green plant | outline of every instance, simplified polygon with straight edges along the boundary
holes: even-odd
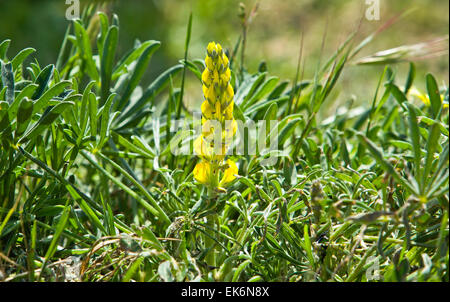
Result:
[[[215,196],[216,228],[205,221],[211,210],[204,197],[207,189],[194,180],[193,170],[199,160],[193,155],[173,154],[171,144],[190,144],[197,138],[190,110],[183,103],[185,77],[194,76],[200,87],[205,66],[202,60],[187,58],[191,26],[189,21],[184,58],[147,84],[140,81],[160,43],[156,41],[137,42],[123,58],[115,60],[120,25],[114,15],[111,20],[103,13],[96,13],[93,5],[68,28],[56,63],[42,68],[37,61],[25,63],[35,49],[25,49],[10,59],[7,55],[9,39],[0,43],[1,76],[0,89],[0,270],[5,280],[51,281],[68,279],[68,273],[79,261],[80,269],[74,279],[86,281],[199,281],[369,281],[367,272],[377,263],[382,281],[448,281],[448,106],[448,90],[439,87],[431,74],[425,80],[430,104],[414,105],[410,89],[416,79],[412,63],[405,87],[399,86],[395,71],[388,66],[382,74],[371,105],[355,107],[349,101],[331,118],[318,120],[318,111],[335,98],[334,89],[346,65],[375,35],[352,47],[354,34],[323,64],[319,61],[314,79],[285,81],[271,75],[263,63],[256,72],[249,72],[242,61],[237,65],[235,55],[242,46],[239,42],[230,56],[230,83],[234,91],[234,118],[244,123],[252,121],[276,121],[276,127],[264,135],[267,142],[277,135],[277,151],[269,148],[233,157],[239,168],[238,176],[223,193]],[[183,117],[187,128],[173,132],[176,117]],[[213,267],[204,260],[211,248],[217,251]],[[270,166],[260,164],[269,157],[277,159]],[[255,139],[244,135],[245,142]],[[98,24],[98,34],[92,30]]]

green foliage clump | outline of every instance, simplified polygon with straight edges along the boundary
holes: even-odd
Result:
[[[318,120],[318,111],[333,100],[333,90],[347,64],[373,36],[352,48],[353,34],[325,64],[319,65],[313,79],[286,81],[270,75],[263,63],[257,72],[246,71],[238,53],[245,51],[239,42],[230,51],[231,84],[235,92],[233,117],[243,122],[277,120],[276,131],[267,133],[267,140],[278,134],[278,150],[257,150],[255,155],[232,156],[239,166],[239,175],[224,192],[210,199],[204,186],[194,180],[192,171],[198,160],[196,156],[171,153],[171,145],[194,140],[198,136],[192,131],[191,112],[183,103],[185,77],[192,73],[201,88],[201,74],[205,67],[202,59],[189,60],[188,49],[191,27],[189,22],[184,59],[162,73],[149,83],[143,83],[142,78],[160,41],[139,41],[120,59],[115,58],[120,29],[117,17],[108,18],[104,13],[94,14],[92,8],[68,28],[56,64],[41,67],[37,61],[26,63],[35,50],[28,47],[9,59],[7,52],[10,40],[0,42],[1,77],[0,91],[0,279],[7,281],[61,281],[65,280],[88,281],[421,281],[448,281],[449,250],[448,245],[448,90],[439,87],[431,73],[425,78],[428,102],[415,105],[410,91],[415,80],[413,63],[405,85],[398,85],[394,71],[388,65],[381,77],[371,105],[354,107],[351,101],[341,107],[335,115],[325,120]],[[190,128],[173,132],[173,120],[181,115]],[[277,159],[270,167],[260,164],[270,156]],[[208,265],[206,261],[212,254],[215,266]]]

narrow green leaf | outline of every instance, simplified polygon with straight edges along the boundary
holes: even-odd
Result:
[[[59,221],[55,229],[52,240],[48,249],[44,257],[45,258],[44,262],[46,263],[54,254],[56,252],[57,244],[61,235],[61,234],[65,228],[69,217],[70,211],[70,206],[66,204],[66,205]]]
[[[186,66],[184,66],[183,69],[183,73],[182,77],[181,88],[178,100],[177,101],[176,112],[176,116],[177,120],[180,117],[182,104],[183,104],[184,91],[186,70]],[[189,16],[189,18],[185,42],[184,57],[184,61],[186,62],[187,60],[189,45],[191,35],[192,23],[192,11]]]
[[[0,43],[0,60],[5,60],[6,58],[6,54],[9,47],[11,41],[10,39],[6,39]]]
[[[22,90],[16,97],[14,101],[11,105],[9,109],[9,116],[11,120],[17,116],[17,111],[21,101],[26,97],[31,99],[31,97],[37,88],[39,86],[35,84],[30,84],[25,87]]]
[[[69,39],[70,34],[71,30],[71,24],[69,24],[65,33],[58,56],[55,66],[57,70],[62,70],[63,64],[68,62],[69,57],[72,46],[68,43],[67,42]]]
[[[239,278],[242,273],[245,269],[251,262],[251,260],[249,259],[247,259],[238,266],[233,275],[232,282],[236,282],[239,281]]]
[[[389,161],[385,159],[382,152],[374,143],[361,133],[357,133],[357,136],[363,144],[367,147],[374,157],[377,162],[390,174],[395,178],[395,180],[406,188],[412,193],[418,196],[418,191],[405,179],[398,173]]]
[[[143,149],[139,147],[139,146],[132,143],[120,135],[114,132],[112,132],[112,136],[114,137],[118,144],[125,148],[125,149],[130,151],[135,152],[149,159],[153,159],[155,156],[155,154],[150,152],[151,153],[147,152],[152,149],[145,150],[147,149]]]
[[[24,133],[28,126],[31,120],[33,111],[33,102],[27,98],[24,98],[21,102],[18,109],[17,118],[17,122],[15,134],[15,141],[17,142],[18,138]]]
[[[43,94],[47,87],[54,72],[54,65],[49,65],[43,69],[38,75],[35,81],[34,81],[38,86],[38,87],[32,97],[33,100],[36,100],[40,98]]]
[[[42,115],[36,124],[22,136],[18,143],[21,144],[34,138],[40,134],[52,124],[60,115],[64,111],[75,104],[72,102],[61,102],[55,106],[51,109]]]
[[[130,117],[137,112],[150,100],[160,92],[169,82],[170,78],[180,71],[184,66],[180,64],[172,67],[167,70],[158,76],[148,87],[144,92],[140,99],[130,107],[121,114],[117,120],[116,124],[118,124],[125,120],[125,119]]]
[[[408,93],[410,88],[412,87],[416,73],[416,71],[415,64],[412,62],[410,62],[410,66],[406,82],[405,84],[404,93],[406,96]]]
[[[39,113],[42,109],[48,106],[49,106],[49,101],[53,98],[60,95],[60,94],[64,92],[65,88],[69,86],[72,83],[69,81],[63,81],[58,83],[51,87],[37,99],[34,105],[33,114],[35,113]]]
[[[279,149],[283,148],[283,146],[287,139],[292,136],[297,126],[297,125],[304,119],[300,117],[291,120],[282,128],[280,134],[279,133],[278,145]]]
[[[107,32],[104,44],[100,67],[101,71],[101,97],[102,101],[101,106],[105,102],[108,96],[109,92],[112,75],[113,69],[113,63],[117,46],[118,40],[118,27],[112,25]]]
[[[97,119],[98,103],[97,99],[94,93],[90,92],[89,95],[89,112],[90,128],[91,136],[95,137],[97,134]]]
[[[22,50],[11,60],[12,68],[13,70],[17,70],[17,69],[23,62],[27,57],[36,51],[35,49],[31,48],[26,48]]]
[[[435,122],[430,128],[427,143],[426,149],[427,153],[426,155],[424,167],[422,175],[422,180],[421,185],[422,183],[423,188],[425,188],[428,182],[433,180],[429,178],[432,166],[432,163],[435,157],[435,152],[439,143],[440,133],[439,125]],[[426,189],[421,193],[425,193]]]
[[[77,20],[73,22],[77,44],[83,56],[83,58],[86,63],[87,71],[90,77],[97,82],[99,79],[97,68],[95,62],[93,58],[92,50],[89,37],[81,22]]]
[[[409,102],[408,101],[404,93],[393,83],[389,83],[387,88],[389,89],[391,93],[402,108],[406,111],[405,103]]]
[[[417,119],[416,113],[414,107],[409,103],[407,103],[408,112],[408,116],[410,135],[411,143],[413,148],[415,176],[418,179],[420,179],[420,173],[421,169],[420,164],[421,159],[420,140],[420,134]],[[420,187],[422,194],[423,192],[423,187]]]
[[[144,259],[144,257],[139,257],[130,265],[124,276],[122,280],[122,282],[129,282],[136,272]]]
[[[140,57],[141,55],[154,41],[146,41],[137,46],[123,57],[117,64],[113,72],[112,81],[114,81],[122,74],[127,71],[127,66],[128,66],[134,61]]]
[[[430,101],[430,107],[432,115],[432,117],[436,119],[441,109],[442,103],[437,83],[435,79],[432,74],[427,74],[426,79],[426,86]]]
[[[112,104],[113,101],[116,95],[115,93],[109,96],[103,108],[102,113],[101,120],[100,133],[100,137],[99,144],[96,148],[100,150],[105,142],[109,135],[107,132],[109,124],[110,118],[110,112]]]
[[[273,90],[277,84],[280,78],[276,77],[269,77],[259,88],[255,93],[254,96],[249,99],[244,99],[244,100],[241,106],[245,109],[261,100],[262,98]]]
[[[115,110],[120,111],[124,108],[130,97],[132,93],[139,83],[144,73],[147,69],[147,67],[154,52],[158,49],[160,45],[160,41],[153,41],[153,43],[148,46],[141,55],[137,61],[135,66],[129,78],[128,82],[122,95],[120,99],[117,103]]]

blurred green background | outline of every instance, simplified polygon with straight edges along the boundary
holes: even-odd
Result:
[[[380,21],[370,21],[363,18],[367,7],[364,0],[260,0],[257,14],[249,26],[246,54],[246,66],[249,71],[255,71],[262,60],[266,62],[270,74],[291,80],[295,75],[299,50],[300,32],[304,34],[305,78],[312,78],[321,53],[322,37],[326,34],[323,52],[324,60],[332,54],[362,20],[356,41],[360,41],[393,17],[412,8],[412,12],[384,31],[358,55],[359,58],[379,51],[404,45],[428,41],[449,35],[449,2],[444,0],[396,1],[380,0]],[[242,0],[114,0],[104,2],[104,10],[118,15],[120,20],[119,57],[133,45],[135,39],[145,40],[152,39],[162,41],[162,46],[154,57],[146,76],[149,79],[176,63],[183,57],[185,37],[189,14],[193,13],[192,37],[189,52],[189,58],[203,58],[207,43],[213,40],[232,50],[242,30],[239,16],[239,3],[243,2],[248,12],[258,1]],[[68,22],[65,18],[65,11],[68,6],[65,0],[16,0],[12,1],[0,0],[0,40],[8,38],[12,40],[9,52],[10,58],[26,46],[37,49],[35,56],[42,65],[55,62]],[[340,92],[336,102],[328,107],[331,111],[355,94],[358,102],[371,102],[383,66],[353,66],[345,70],[338,88]],[[447,84],[449,79],[449,58],[448,51],[442,55],[417,62],[417,79],[423,79],[427,72],[433,72],[441,84]],[[187,102],[197,103],[201,96],[201,89],[197,82],[189,81],[187,87]],[[394,65],[400,77],[405,77],[408,69],[408,62]],[[416,85],[423,89],[423,80]],[[82,6],[90,1],[81,0]]]

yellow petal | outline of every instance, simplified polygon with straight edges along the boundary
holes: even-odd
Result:
[[[210,55],[214,54],[213,53],[213,51],[218,51],[216,50],[216,46],[215,42],[210,42],[207,47],[207,53]]]
[[[204,140],[202,135],[200,135],[194,142],[194,150],[197,155],[205,157],[211,156],[210,155],[207,144]]]
[[[225,68],[228,68],[229,60],[227,56],[226,57],[225,52],[222,57],[222,60]]]
[[[213,120],[205,120],[202,126],[202,134],[204,137],[208,137],[211,136],[210,140],[211,139],[212,141],[214,134],[214,130],[215,122],[214,124]]]
[[[225,108],[224,112],[225,120],[231,120],[233,119],[233,115],[234,101],[230,101],[232,102]]]
[[[229,144],[231,139],[235,134],[237,130],[237,123],[235,119],[234,118],[231,120],[227,120],[225,123],[225,140],[226,144]]]
[[[215,112],[211,106],[208,101],[204,101],[201,106],[201,110],[203,114],[203,116],[207,119],[212,119],[214,116]]]
[[[220,56],[222,53],[222,47],[218,42],[216,45],[217,52]]]
[[[221,75],[222,80],[224,84],[228,84],[228,83],[230,80],[231,76],[231,72],[229,68]]]
[[[205,96],[209,102],[211,102],[213,105],[216,101],[216,95],[214,91],[214,88],[215,87],[211,86],[206,90]]]
[[[210,171],[211,167],[209,163],[204,161],[202,161],[196,165],[193,172],[195,179],[199,182],[203,184],[208,184],[210,179]]]
[[[215,113],[217,117],[221,117],[222,113],[221,112],[221,106],[220,102],[217,102],[215,105]]]
[[[219,74],[217,69],[214,69],[213,74],[213,84],[219,84]]]
[[[229,159],[225,162],[227,163],[229,167],[224,171],[224,174],[221,181],[219,185],[222,186],[223,186],[229,183],[235,179],[237,177],[233,176],[238,174],[238,168],[235,163],[231,160]]]
[[[212,71],[216,68],[214,68],[214,63],[211,57],[207,56],[206,55],[205,61],[206,67],[211,71]]]
[[[209,70],[207,68],[203,71],[202,76],[202,81],[205,85],[210,86],[211,80],[211,78]]]
[[[408,93],[416,97],[422,101],[426,106],[430,106],[430,101],[427,95],[424,94],[419,91],[416,87],[412,87]]]

